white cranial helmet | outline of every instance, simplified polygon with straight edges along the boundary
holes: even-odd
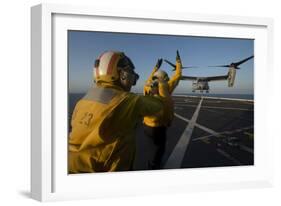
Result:
[[[98,59],[97,58],[95,62],[94,73],[93,71],[94,76],[94,80],[97,82],[102,82],[100,81],[107,82],[113,82],[119,79],[119,73],[118,69],[129,71],[134,74],[136,79],[135,82],[138,78],[138,76],[134,71],[134,66],[132,62],[123,52],[115,51],[107,51],[103,53],[102,53]]]
[[[158,71],[154,73],[153,78],[154,79],[162,79],[166,81],[169,81],[169,77],[167,73],[166,72],[162,70],[158,70]]]

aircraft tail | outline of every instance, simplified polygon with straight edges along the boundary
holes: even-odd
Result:
[[[230,68],[228,74],[228,87],[233,87],[234,85],[236,74],[236,69],[234,68]]]

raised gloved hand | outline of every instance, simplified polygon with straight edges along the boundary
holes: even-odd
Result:
[[[182,67],[183,69],[181,60],[178,49],[177,51],[176,58],[176,68],[175,68],[179,75],[181,75]]]
[[[181,62],[181,60],[178,49],[177,51],[176,58],[176,62],[182,63]]]
[[[161,67],[163,59],[161,58],[159,59],[158,60],[155,66],[158,70],[160,67]]]

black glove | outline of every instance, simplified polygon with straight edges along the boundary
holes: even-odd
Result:
[[[163,59],[161,57],[160,60],[159,58],[155,67],[157,67],[159,69],[161,67]]]
[[[180,54],[179,56],[179,51],[177,49],[176,61],[181,61]]]

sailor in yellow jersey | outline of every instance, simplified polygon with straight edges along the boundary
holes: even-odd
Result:
[[[145,116],[143,121],[145,134],[152,139],[156,147],[156,151],[153,159],[150,163],[150,169],[160,169],[161,165],[162,158],[165,150],[166,138],[166,133],[167,127],[169,127],[173,119],[174,113],[174,105],[171,97],[172,93],[178,84],[181,78],[182,72],[182,65],[180,57],[177,50],[176,62],[176,66],[174,75],[170,79],[168,75],[165,71],[159,69],[162,63],[162,59],[159,59],[151,74],[145,84],[144,89],[144,95],[149,96],[159,96],[159,86],[158,82],[163,81],[167,82],[167,87],[166,91],[168,91],[167,97],[164,102],[164,109],[157,113],[157,114]]]
[[[135,85],[139,76],[134,70],[134,66],[130,59],[122,52],[108,51],[102,54],[96,61],[94,70],[96,86],[90,89],[86,95],[76,104],[72,117],[71,123],[72,129],[69,136],[69,158],[68,167],[69,173],[81,173],[131,170],[135,155],[135,132],[137,122],[145,116],[155,114],[162,110],[164,97],[167,91],[159,91],[160,95],[158,97],[148,96],[140,96],[129,92],[132,86]],[[161,82],[159,87],[165,88],[165,82]]]

